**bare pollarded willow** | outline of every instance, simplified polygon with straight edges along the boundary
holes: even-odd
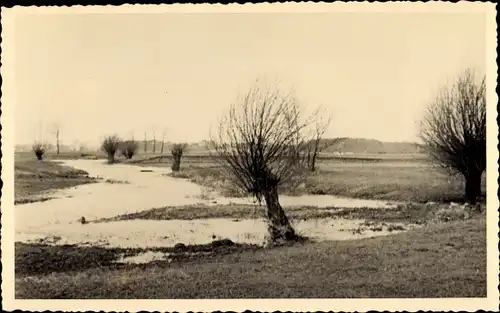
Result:
[[[173,162],[171,167],[172,171],[177,172],[180,170],[181,159],[183,154],[188,146],[187,144],[183,143],[177,143],[173,145],[171,149],[171,153],[173,158]]]
[[[230,106],[229,113],[220,120],[216,134],[211,136],[211,145],[218,155],[222,165],[226,169],[235,185],[245,192],[254,196],[260,201],[264,200],[267,208],[268,228],[272,241],[283,240],[294,240],[298,238],[279,202],[278,187],[283,185],[296,183],[303,172],[306,164],[306,139],[303,133],[311,123],[311,119],[303,120],[298,102],[292,93],[283,94],[279,89],[256,83],[246,94]]]
[[[107,155],[107,159],[110,164],[115,162],[115,155],[118,150],[119,150],[121,142],[122,142],[120,138],[116,135],[113,135],[105,137],[101,144],[101,150],[104,151]]]
[[[127,159],[132,159],[132,158],[137,152],[139,148],[139,143],[133,139],[129,140],[121,141],[120,146],[120,150],[122,155]]]
[[[306,159],[308,169],[312,172],[316,171],[316,163],[319,153],[335,143],[335,140],[324,140],[324,136],[329,127],[331,123],[331,116],[324,110],[318,110],[314,114],[314,123],[310,127],[310,139],[307,144]]]
[[[429,154],[438,164],[447,169],[463,175],[465,179],[465,194],[467,202],[474,204],[481,193],[481,177],[486,168],[486,91],[485,76],[478,82],[473,70],[468,69],[459,77],[453,85],[443,89],[434,102],[429,106],[423,119],[420,137],[428,149]]]
[[[43,158],[47,149],[49,148],[49,144],[47,142],[41,141],[35,141],[32,146],[32,149],[38,161],[39,160],[43,160]]]

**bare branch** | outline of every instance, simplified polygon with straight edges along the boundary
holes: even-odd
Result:
[[[331,121],[331,117],[326,110],[320,107],[313,114],[314,118],[314,122],[308,132],[309,140],[308,138],[306,151],[307,157],[307,165],[310,171],[314,172],[316,169],[316,160],[318,155],[336,141],[331,140],[327,141],[323,138],[330,125]]]
[[[263,191],[273,185],[290,183],[304,168],[306,143],[304,134],[312,119],[303,120],[298,102],[292,93],[282,93],[276,88],[256,83],[246,94],[236,100],[230,107],[229,114],[219,120],[218,134],[211,135],[210,148],[223,158],[221,164],[230,175],[237,186],[245,192],[252,194],[261,200],[263,195]]]

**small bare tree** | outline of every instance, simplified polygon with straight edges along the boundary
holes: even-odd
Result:
[[[132,159],[132,158],[136,153],[139,147],[139,145],[136,141],[132,139],[133,140],[127,140],[122,142],[120,146],[121,146],[120,149],[122,155],[127,159]]]
[[[56,154],[59,155],[60,153],[60,138],[59,140],[60,132],[60,124],[58,123],[54,123],[52,127],[54,135],[55,135],[56,139]]]
[[[147,154],[147,132],[144,132],[144,153]]]
[[[306,141],[303,133],[312,121],[302,121],[298,103],[293,94],[282,94],[278,89],[256,83],[246,94],[231,105],[228,116],[222,118],[219,123],[218,133],[210,139],[211,150],[216,152],[223,167],[228,173],[230,178],[239,189],[256,197],[260,203],[264,199],[267,209],[268,229],[271,241],[294,241],[299,239],[279,202],[278,190],[279,186],[296,184],[306,168]]]
[[[88,148],[84,142],[80,142],[78,149],[78,152],[83,152],[87,150]]]
[[[120,146],[121,142],[120,138],[119,137],[115,135],[111,135],[111,136],[106,137],[103,141],[101,145],[101,150],[103,150],[107,155],[108,163],[111,163],[110,164],[115,162],[115,155]]]
[[[185,149],[187,148],[187,144],[177,143],[172,146],[171,153],[173,157],[172,171],[177,172],[181,169],[180,168],[181,158],[183,154]]]
[[[314,114],[315,118],[315,122],[312,126],[312,134],[311,139],[307,142],[306,147],[307,147],[306,158],[308,169],[312,172],[316,171],[316,163],[318,154],[323,151],[329,146],[333,144],[332,140],[327,141],[323,140],[324,135],[330,125],[331,121],[331,117],[325,112],[319,110]]]
[[[435,100],[428,108],[422,121],[420,137],[434,161],[438,164],[454,173],[460,173],[465,179],[465,197],[467,202],[475,204],[481,193],[481,181],[482,175],[486,168],[486,93],[485,76],[480,82],[476,81],[475,72],[468,68],[456,81],[451,87],[443,88]]]
[[[153,156],[156,152],[156,129],[154,126],[152,131],[153,133],[153,146],[152,148]]]
[[[47,149],[48,149],[48,145],[46,142],[38,141],[38,140],[34,142],[32,146],[32,150],[34,153],[38,161],[39,160],[43,160],[43,158]]]
[[[79,148],[80,144],[80,141],[78,139],[74,139],[76,140],[73,140],[72,144],[72,148],[73,152],[77,152]]]

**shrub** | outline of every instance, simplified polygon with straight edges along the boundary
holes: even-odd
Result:
[[[104,139],[101,145],[101,149],[107,154],[108,163],[114,163],[115,161],[115,155],[120,145],[121,141],[119,137],[115,135],[111,135],[113,136],[109,136]]]
[[[42,160],[46,151],[47,147],[47,144],[39,141],[35,141],[32,146],[32,149],[35,155],[38,160]]]

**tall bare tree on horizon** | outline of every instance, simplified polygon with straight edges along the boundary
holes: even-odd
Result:
[[[153,151],[152,151],[154,155],[156,152],[156,127],[153,127],[152,131],[153,133]]]
[[[57,122],[52,125],[52,130],[56,138],[56,154],[59,155],[60,153],[60,129],[61,127],[59,122]]]
[[[336,142],[335,140],[324,140],[324,135],[328,129],[330,125],[331,121],[331,116],[323,108],[319,108],[314,114],[315,118],[315,122],[311,126],[311,138],[307,144],[307,165],[310,171],[312,172],[316,171],[316,163],[318,154]]]
[[[72,141],[72,146],[73,152],[77,152],[79,149],[80,141],[77,139],[76,139]]]
[[[162,140],[160,154],[163,154],[164,150],[164,143],[165,139],[166,131],[167,130],[163,129],[162,134]]]

